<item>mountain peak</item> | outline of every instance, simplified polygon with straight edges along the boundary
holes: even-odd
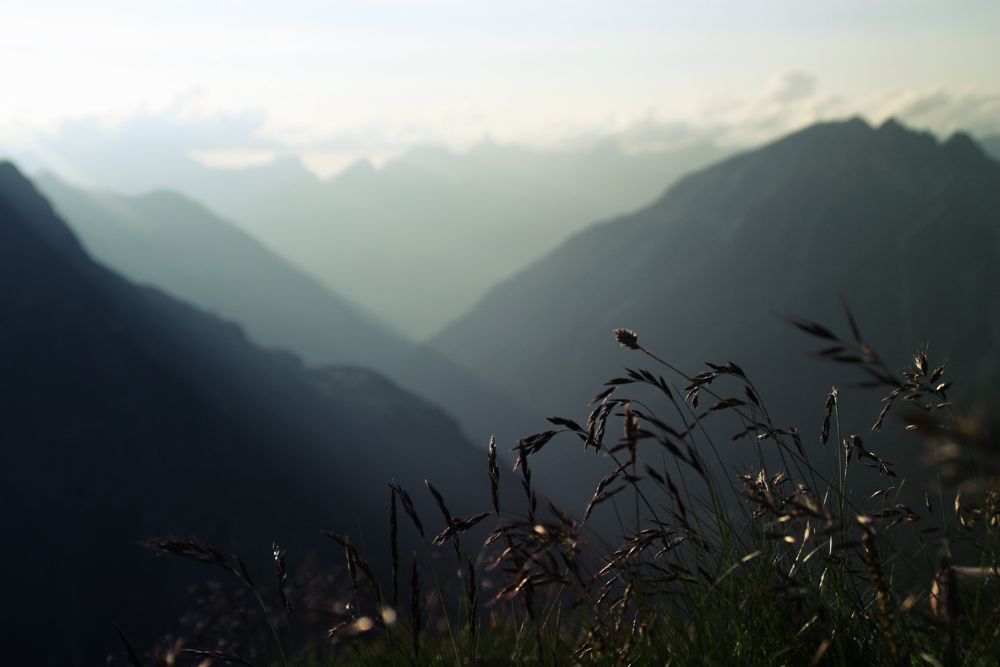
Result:
[[[376,173],[376,169],[372,162],[366,157],[362,157],[352,162],[337,175],[338,179],[366,178]]]
[[[832,148],[839,146],[852,145],[856,142],[867,140],[877,131],[858,115],[844,120],[833,120],[818,122],[790,134],[771,143],[764,145],[750,152],[758,154],[765,153],[773,148],[781,146],[802,146],[810,150],[817,150],[820,146]]]
[[[839,120],[820,121],[812,125],[808,126],[799,132],[791,135],[807,133],[814,131],[822,131],[846,133],[857,135],[867,135],[877,131],[867,120],[860,116],[856,115],[845,119]]]
[[[981,146],[968,134],[963,131],[959,131],[952,134],[943,144],[946,149],[956,154],[961,155],[980,157],[985,157],[985,153]]]
[[[888,117],[877,129],[877,131],[885,133],[892,133],[899,132],[904,133],[910,131],[894,117]]]
[[[846,182],[857,183],[862,177],[881,184],[891,183],[915,191],[928,187],[937,187],[956,178],[956,172],[946,163],[956,160],[953,151],[946,151],[932,134],[911,129],[891,118],[875,129],[859,116],[848,119],[816,123],[773,142],[702,171],[689,175],[663,196],[656,205],[685,213],[684,217],[689,220],[700,219],[711,229],[733,231],[741,225],[748,204],[761,205],[772,197],[806,189],[821,191],[847,187]],[[700,213],[708,196],[714,201],[714,215],[708,219]]]
[[[859,129],[872,130],[872,127],[862,116],[856,115],[838,123],[844,126]]]

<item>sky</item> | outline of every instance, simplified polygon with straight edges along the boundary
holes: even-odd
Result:
[[[133,1],[5,0],[0,11],[0,145],[14,151],[45,137],[55,146],[68,127],[110,133],[124,127],[160,127],[162,135],[205,162],[234,165],[266,160],[278,153],[296,153],[319,172],[330,172],[361,155],[382,161],[417,143],[437,143],[459,148],[486,139],[541,147],[566,147],[613,134],[636,151],[702,138],[737,145],[759,142],[818,119],[863,114],[876,123],[892,114],[943,135],[961,127],[980,135],[1000,132],[1000,3],[995,0],[838,0],[834,2],[615,0],[507,0],[503,2],[436,0]]]

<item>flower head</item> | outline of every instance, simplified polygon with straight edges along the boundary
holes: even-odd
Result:
[[[638,351],[639,347],[637,340],[638,336],[634,331],[622,328],[616,328],[613,332],[617,342],[623,346]]]

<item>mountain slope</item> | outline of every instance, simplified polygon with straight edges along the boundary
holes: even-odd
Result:
[[[433,478],[458,508],[485,500],[476,475],[485,464],[447,416],[369,371],[342,367],[310,372],[292,355],[264,352],[250,344],[238,328],[154,290],[135,286],[91,261],[73,235],[34,188],[10,163],[0,164],[0,422],[6,464],[0,469],[1,517],[10,540],[0,564],[10,573],[0,619],[8,636],[3,655],[13,664],[96,664],[115,643],[111,622],[115,618],[141,642],[166,627],[184,602],[180,594],[193,575],[181,564],[156,558],[135,546],[137,540],[164,534],[198,535],[250,557],[267,555],[272,538],[301,556],[321,527],[355,534],[360,524],[381,534],[386,503],[385,482],[393,478],[415,489],[425,477]]]
[[[121,196],[106,192],[82,190],[63,183],[49,173],[37,177],[38,186],[97,259],[134,280],[156,286],[191,303],[239,322],[256,343],[295,352],[309,365],[342,364],[362,365],[383,372],[406,388],[455,414],[471,439],[484,445],[492,433],[507,441],[536,426],[538,420],[526,408],[429,347],[413,343],[266,248],[245,233],[192,200],[175,193],[163,191],[137,196]]]
[[[865,335],[876,348],[893,353],[892,366],[902,366],[914,346],[930,340],[932,354],[950,356],[955,376],[968,386],[989,387],[1000,375],[1000,164],[988,159],[968,137],[958,134],[942,144],[929,135],[912,132],[892,121],[875,130],[859,120],[819,125],[687,177],[649,208],[587,229],[491,293],[478,306],[432,341],[442,352],[546,410],[578,416],[603,379],[618,375],[622,366],[642,363],[628,350],[615,348],[610,332],[615,326],[637,329],[642,342],[685,369],[700,370],[704,361],[735,360],[750,372],[782,422],[810,429],[831,383],[843,379],[834,370],[803,358],[812,345],[777,316],[792,315],[840,324],[840,299],[845,298],[855,311]],[[845,428],[864,430],[868,417]]]
[[[130,197],[72,188],[48,173],[38,176],[34,181],[95,257],[136,281],[155,285],[199,306],[231,317],[248,327],[249,334],[264,345],[280,345],[304,356],[308,362],[371,364],[387,351],[409,346],[405,340],[352,303],[316,282],[239,230],[196,203],[173,192],[161,191]]]

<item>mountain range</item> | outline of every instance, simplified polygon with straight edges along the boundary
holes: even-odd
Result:
[[[1000,366],[1000,166],[964,133],[943,142],[890,121],[875,129],[859,119],[817,125],[686,176],[650,206],[588,228],[492,291],[477,306],[430,341],[443,353],[541,409],[579,419],[587,414],[587,401],[624,367],[653,363],[613,343],[611,329],[624,326],[638,332],[640,342],[692,375],[706,362],[736,361],[755,381],[778,424],[795,424],[806,434],[818,420],[830,386],[859,378],[806,356],[816,346],[782,318],[803,317],[846,329],[840,302],[847,301],[868,341],[896,368],[904,367],[919,344],[929,341],[932,358],[949,358],[952,375],[972,396],[994,397]],[[845,429],[865,433],[881,406],[875,396],[845,407]],[[554,480],[565,477],[567,455],[552,446],[546,451]],[[726,454],[734,466],[749,465],[753,453],[735,443]]]
[[[377,167],[362,159],[329,179],[318,178],[293,156],[282,156],[269,163],[232,169],[207,167],[162,141],[140,151],[142,136],[129,136],[130,141],[107,144],[109,137],[89,141],[83,130],[76,139],[48,146],[46,165],[67,180],[130,195],[166,188],[194,199],[247,232],[327,286],[364,307],[411,339],[423,340],[473,305],[493,284],[509,276],[595,220],[644,205],[685,172],[720,158],[726,152],[706,142],[643,153],[627,152],[611,137],[589,148],[540,151],[487,141],[461,152],[430,145],[413,148]]]
[[[474,305],[487,289],[547,252],[572,233],[605,216],[644,205],[680,175],[720,157],[722,150],[704,144],[669,152],[629,155],[612,142],[580,153],[539,152],[487,142],[461,154],[435,147],[416,148],[377,169],[361,161],[331,180],[290,182],[273,190],[242,193],[228,201],[205,200],[274,249],[415,338],[422,340]]]
[[[136,542],[167,534],[198,536],[259,564],[269,558],[272,539],[300,558],[308,549],[331,548],[312,538],[323,528],[357,536],[360,525],[381,535],[387,510],[387,482],[394,480],[412,489],[427,517],[433,517],[418,490],[426,477],[434,480],[458,513],[484,505],[485,457],[464,438],[457,424],[441,411],[374,372],[353,366],[309,369],[290,353],[265,351],[250,342],[239,327],[150,287],[136,285],[94,262],[51,206],[11,163],[0,163],[0,426],[6,454],[0,474],[0,516],[9,539],[1,563],[8,576],[0,619],[5,629],[4,658],[14,664],[97,664],[116,643],[112,621],[118,621],[142,646],[164,631],[188,602],[183,593],[195,574],[175,560],[156,559]]]

